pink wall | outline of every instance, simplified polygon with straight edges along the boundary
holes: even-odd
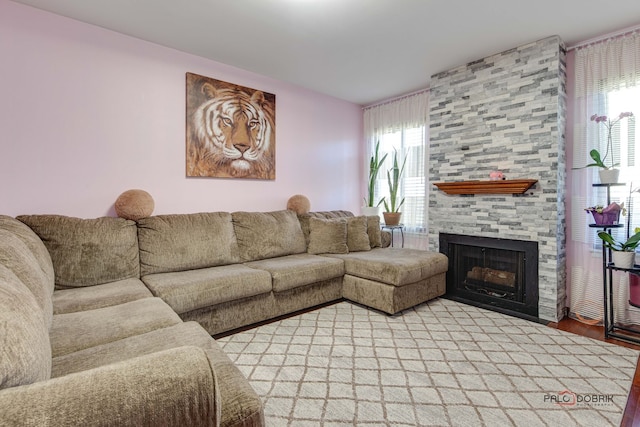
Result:
[[[290,195],[301,193],[309,196],[313,210],[340,209],[358,211],[364,187],[362,177],[362,112],[359,106],[266,77],[4,0],[0,0],[0,183],[0,214],[53,213],[83,217],[114,215],[113,204],[120,193],[130,188],[142,188],[151,193],[156,201],[156,214],[207,211],[262,211],[284,209]],[[191,72],[277,94],[277,172],[275,181],[241,180],[185,177],[185,72]]]

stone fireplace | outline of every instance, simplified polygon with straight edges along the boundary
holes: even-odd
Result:
[[[472,180],[488,180],[490,171],[501,170],[508,179],[537,179],[537,185],[520,195],[497,194],[447,195],[431,184],[429,199],[429,242],[431,250],[439,250],[440,233],[537,242],[538,248],[537,308],[539,319],[554,322],[563,317],[565,304],[565,146],[564,135],[566,108],[565,47],[559,37],[555,36],[521,46],[432,76],[430,91],[430,126],[429,183]]]

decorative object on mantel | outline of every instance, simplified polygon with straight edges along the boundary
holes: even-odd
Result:
[[[523,194],[538,182],[534,179],[517,179],[515,180],[481,181],[464,181],[444,182],[434,183],[440,190],[450,195],[494,194]]]
[[[635,264],[635,250],[640,244],[640,226],[634,229],[635,235],[630,237],[624,242],[615,240],[608,232],[604,231],[599,232],[598,235],[603,241],[603,243],[606,248],[611,250],[612,260],[615,267],[629,269],[633,268]]]
[[[618,165],[614,160],[614,154],[612,138],[612,130],[615,125],[625,118],[634,116],[632,112],[623,112],[613,119],[603,115],[601,116],[594,114],[590,117],[590,120],[604,125],[607,131],[607,139],[606,150],[604,156],[601,156],[600,152],[596,149],[590,150],[590,156],[594,161],[584,167],[599,167],[600,184],[613,184],[618,182],[619,174],[619,170],[614,167]],[[610,154],[610,167],[605,162]]]
[[[506,178],[504,175],[501,171],[493,171],[489,174],[489,178],[492,182],[493,181],[505,180]]]
[[[380,211],[380,206],[383,202],[384,198],[380,199],[377,204],[374,202],[375,194],[375,186],[379,170],[381,166],[384,162],[388,154],[386,154],[380,158],[379,155],[379,141],[375,144],[375,149],[370,160],[369,169],[368,194],[367,198],[364,199],[365,203],[361,210],[363,215],[372,216],[379,215]]]
[[[405,157],[400,168],[399,166],[397,156],[397,151],[394,151],[393,168],[387,171],[387,177],[389,188],[389,204],[383,197],[383,202],[386,210],[383,214],[385,221],[385,225],[389,226],[399,225],[401,214],[399,211],[405,200],[404,196],[398,204],[397,200],[400,180],[405,167],[407,158]]]
[[[615,225],[619,224],[619,219],[621,211],[624,216],[625,213],[624,203],[620,204],[613,202],[606,207],[599,205],[592,207],[586,208],[585,211],[593,216],[596,225]]]

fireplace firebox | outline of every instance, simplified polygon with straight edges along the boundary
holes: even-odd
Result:
[[[538,242],[440,233],[439,238],[440,252],[448,256],[449,260],[445,297],[457,301],[532,320],[538,320]]]

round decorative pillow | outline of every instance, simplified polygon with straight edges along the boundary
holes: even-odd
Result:
[[[310,201],[306,196],[302,195],[295,195],[290,197],[287,203],[287,209],[295,212],[299,215],[308,213],[310,210]]]
[[[124,192],[118,197],[115,203],[115,210],[117,215],[122,218],[133,220],[149,217],[153,213],[154,207],[154,201],[151,195],[146,191],[138,189],[132,189]]]

